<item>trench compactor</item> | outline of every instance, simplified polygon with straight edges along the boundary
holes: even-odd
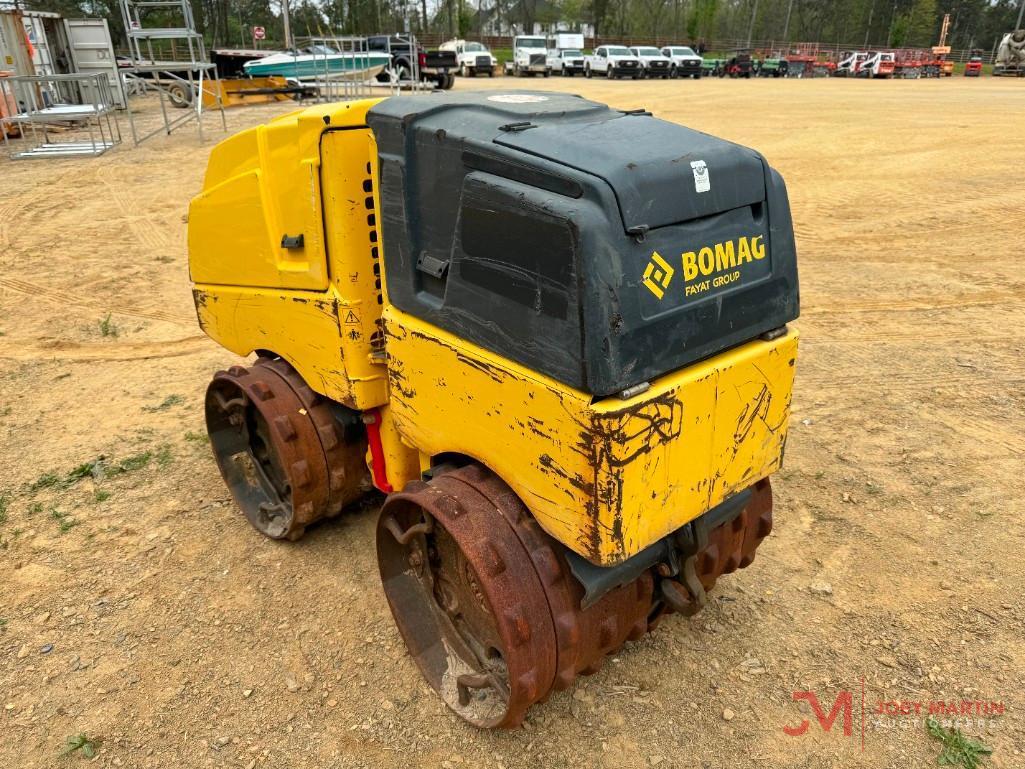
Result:
[[[570,95],[514,92],[397,97],[312,107],[245,131],[217,145],[189,216],[190,265],[199,324],[219,344],[256,362],[216,373],[206,395],[206,417],[214,455],[237,504],[253,526],[268,537],[291,539],[375,489],[386,494],[377,524],[377,551],[384,592],[411,655],[450,709],[479,727],[515,727],[529,706],[600,668],[605,657],[654,628],[667,613],[695,613],[720,575],[748,565],[772,526],[771,475],[783,461],[797,349],[798,284],[792,223],[783,180],[758,153],[637,111],[624,112]]]

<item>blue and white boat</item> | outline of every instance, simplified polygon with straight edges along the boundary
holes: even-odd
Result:
[[[361,80],[373,78],[391,63],[391,55],[385,52],[367,51],[339,52],[329,46],[316,45],[306,48],[274,53],[265,57],[247,62],[243,66],[245,73],[253,77],[278,76],[297,80],[330,79]]]

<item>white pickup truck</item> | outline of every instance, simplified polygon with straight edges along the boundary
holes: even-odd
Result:
[[[553,74],[558,74],[571,77],[578,73],[583,75],[585,56],[580,50],[566,49],[549,52],[548,64]]]
[[[699,80],[703,73],[703,58],[689,47],[672,45],[661,48],[663,55],[669,57],[672,63],[672,69],[671,78],[688,77]]]
[[[461,76],[470,77],[480,74],[485,74],[490,77],[494,77],[494,71],[498,61],[483,44],[479,42],[460,40],[451,40],[442,44],[439,48],[444,51],[454,51],[457,57],[458,72]]]
[[[611,79],[622,77],[631,77],[635,79],[640,79],[644,73],[643,67],[639,59],[626,46],[607,45],[598,47],[585,61],[585,76],[590,78],[594,75],[604,75]]]
[[[641,62],[645,77],[669,79],[673,65],[670,58],[666,56],[657,48],[650,46],[636,46],[629,49]]]
[[[513,40],[513,61],[505,63],[505,74],[519,77],[527,75],[532,76],[539,74],[545,77],[549,76],[547,40],[543,36],[516,36]]]

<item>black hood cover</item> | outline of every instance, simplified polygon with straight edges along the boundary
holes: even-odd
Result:
[[[389,300],[399,309],[570,386],[603,398],[784,326],[799,314],[796,257],[788,200],[782,179],[757,152],[640,112],[624,112],[571,95],[512,91],[391,97],[374,106],[367,115],[378,145],[383,256]]]

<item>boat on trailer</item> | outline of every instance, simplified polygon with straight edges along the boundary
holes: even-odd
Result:
[[[296,80],[319,79],[365,80],[376,77],[390,64],[391,58],[386,52],[364,51],[352,51],[340,52],[326,45],[316,45],[305,48],[279,52],[245,63],[242,68],[246,74],[255,77],[278,76]]]

